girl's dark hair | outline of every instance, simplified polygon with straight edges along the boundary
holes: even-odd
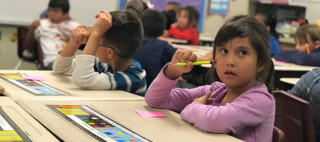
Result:
[[[228,20],[219,30],[214,41],[214,45],[213,58],[215,58],[216,47],[225,45],[229,41],[237,37],[243,38],[247,37],[250,43],[254,48],[257,53],[258,59],[257,66],[266,66],[263,70],[257,74],[256,79],[257,80],[264,83],[267,87],[269,92],[272,93],[273,89],[273,80],[274,68],[269,51],[269,39],[268,32],[264,25],[255,19],[244,15],[238,15]],[[214,81],[221,81],[216,72],[216,71],[213,65],[207,74],[209,77],[209,83],[212,83]]]
[[[193,28],[197,29],[198,25],[199,17],[199,13],[197,9],[195,7],[191,6],[187,6],[183,8],[182,7],[181,11],[185,10],[188,14],[189,23],[188,24]]]
[[[61,8],[64,14],[68,13],[70,8],[69,1],[67,0],[50,0],[49,5],[49,7],[54,8]]]

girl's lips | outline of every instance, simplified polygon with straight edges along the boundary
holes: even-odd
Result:
[[[236,74],[232,71],[227,71],[223,74],[235,76]]]

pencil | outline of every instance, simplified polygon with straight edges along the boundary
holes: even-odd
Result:
[[[306,46],[308,55],[310,52],[309,45],[307,43]]]
[[[195,65],[208,64],[214,64],[217,62],[214,60],[210,60],[212,61],[204,61],[194,62],[191,64]],[[186,63],[177,63],[175,65],[181,66],[185,66],[188,64]]]

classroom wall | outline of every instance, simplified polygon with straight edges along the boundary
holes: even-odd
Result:
[[[310,24],[315,24],[316,19],[317,20],[320,20],[320,16],[318,10],[319,12],[320,4],[320,0],[308,0],[306,6],[306,19],[308,19]]]
[[[0,24],[15,25],[30,25],[32,21],[39,18],[40,14],[48,7],[49,0],[0,0]],[[120,0],[69,0],[70,6],[70,14],[73,19],[77,21],[81,24],[88,26],[93,26],[95,20],[94,16],[101,10],[112,11],[119,9]]]
[[[240,14],[243,14],[251,16],[253,15],[255,9],[254,4],[255,3],[251,3],[250,0],[229,0],[229,11],[227,16],[216,15],[212,15],[208,14],[208,5],[210,1],[211,0],[207,0],[206,3],[206,12],[205,17],[203,23],[203,28],[202,33],[209,33],[209,36],[215,37],[216,34],[220,28],[226,21],[228,19],[233,16]]]

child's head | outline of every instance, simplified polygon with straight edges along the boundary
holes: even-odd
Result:
[[[297,31],[294,36],[294,38],[296,42],[296,49],[301,52],[307,52],[307,48],[305,47],[309,46],[310,51],[312,51],[316,49],[320,48],[320,27],[319,27],[316,25],[311,25],[305,24],[307,25],[302,25]]]
[[[269,43],[268,32],[264,25],[256,20],[256,19],[245,16],[236,16],[229,20],[222,26],[218,32],[214,41],[214,47],[213,58],[217,61],[215,69],[213,75],[215,81],[221,81],[225,83],[228,87],[243,88],[250,89],[247,87],[253,87],[256,81],[260,81],[266,84],[271,92],[270,84],[273,73],[273,66],[269,52]]]
[[[145,10],[146,10],[146,4],[144,3],[140,0],[133,0],[129,2],[128,2],[125,7],[125,9],[129,10],[133,10],[135,12],[139,15]]]
[[[195,8],[191,6],[187,6],[183,8],[182,8],[179,15],[178,22],[178,26],[185,29],[190,28],[192,28],[197,29],[199,17],[199,13],[196,8]]]
[[[67,0],[50,0],[49,5],[49,9],[48,18],[49,18],[51,22],[55,23],[59,23],[69,18],[69,14],[68,13],[70,8],[69,3],[69,1]]]
[[[177,14],[181,9],[181,5],[179,3],[175,2],[171,2],[167,3],[167,4],[165,8],[166,13],[167,12],[171,10],[174,10]]]
[[[102,43],[105,47],[110,48],[113,50],[116,55],[117,56],[122,59],[130,59],[137,51],[140,48],[143,37],[143,33],[142,24],[140,20],[139,21],[139,16],[134,12],[130,10],[124,10],[122,11],[114,11],[109,13],[112,15],[112,27],[103,35],[102,39]],[[102,56],[106,56],[108,55],[104,55]],[[99,59],[101,58],[100,56]]]
[[[144,32],[144,36],[148,38],[156,38],[162,35],[165,29],[166,23],[166,17],[160,12],[156,10],[146,10],[141,14],[141,18],[143,26]]]

